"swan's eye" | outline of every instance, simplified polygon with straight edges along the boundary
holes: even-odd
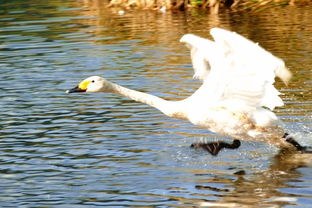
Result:
[[[90,82],[94,83],[96,81],[93,80]]]

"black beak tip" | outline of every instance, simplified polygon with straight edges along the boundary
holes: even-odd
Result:
[[[64,91],[67,93],[71,93],[82,92],[86,92],[86,90],[84,90],[80,89],[78,86],[72,89]]]

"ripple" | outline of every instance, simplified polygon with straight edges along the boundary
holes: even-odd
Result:
[[[181,35],[187,32],[195,32],[205,36],[213,21],[224,27],[232,27],[239,32],[243,32],[273,51],[286,58],[295,75],[292,83],[286,87],[277,82],[287,106],[276,110],[290,132],[303,143],[309,145],[311,134],[311,81],[308,75],[311,64],[309,44],[304,41],[310,39],[311,29],[301,17],[311,12],[304,8],[292,8],[276,10],[282,19],[277,18],[272,27],[272,12],[244,17],[241,23],[232,22],[231,14],[220,15],[218,21],[210,16],[192,13],[172,13],[160,14],[149,11],[130,13],[121,16],[115,15],[107,9],[81,2],[67,1],[31,2],[27,5],[17,1],[3,3],[4,12],[0,14],[0,52],[1,84],[0,104],[2,108],[0,115],[0,190],[0,207],[9,207],[190,207],[199,206],[250,207],[258,204],[264,207],[287,206],[309,206],[311,202],[311,159],[302,155],[282,155],[276,148],[263,144],[244,142],[238,151],[226,150],[215,158],[202,151],[195,151],[188,146],[195,141],[228,140],[183,121],[167,118],[155,109],[111,94],[64,94],[65,90],[71,88],[86,76],[98,74],[127,87],[150,93],[172,100],[178,100],[188,96],[201,84],[191,79],[192,73],[188,51],[178,41]],[[304,25],[305,30],[291,27],[299,24]],[[283,18],[291,13],[293,18]]]

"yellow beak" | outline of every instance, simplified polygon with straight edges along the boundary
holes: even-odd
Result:
[[[90,81],[81,81],[83,82],[79,83],[79,85],[74,88],[71,89],[66,91],[66,93],[70,93],[81,92],[86,92],[87,89],[89,84],[90,84]]]

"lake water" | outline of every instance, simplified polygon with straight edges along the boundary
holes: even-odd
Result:
[[[66,94],[65,90],[73,87],[81,80],[91,75],[100,75],[126,87],[154,94],[172,100],[188,97],[201,83],[192,79],[193,74],[188,49],[178,41],[185,32],[209,37],[209,28],[216,26],[233,30],[250,38],[285,60],[294,76],[287,87],[278,80],[276,86],[283,94],[286,106],[275,110],[285,123],[286,128],[303,144],[312,146],[312,78],[312,28],[311,7],[289,7],[264,11],[256,14],[238,14],[226,12],[221,15],[210,15],[204,11],[164,13],[153,11],[127,11],[121,16],[117,10],[109,10],[97,1],[52,0],[48,1],[15,1],[0,2],[0,84],[1,88],[0,101],[0,207],[72,207],[238,207],[242,208],[249,207],[273,208],[278,207],[312,207],[312,155],[282,155],[277,149],[266,144],[246,142],[237,150],[223,150],[217,157],[189,148],[190,144],[197,141],[222,139],[228,140],[187,122],[165,117],[158,111],[149,107],[112,94]]]

